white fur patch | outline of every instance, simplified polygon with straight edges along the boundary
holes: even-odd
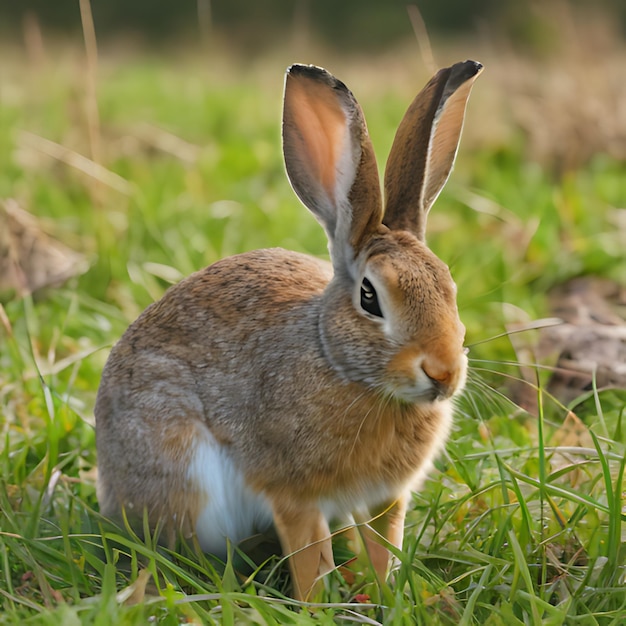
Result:
[[[207,503],[200,513],[196,522],[195,529],[198,541],[203,551],[221,557],[226,555],[227,539],[236,544],[248,537],[268,529],[272,523],[272,513],[269,503],[263,495],[254,492],[246,486],[243,476],[224,447],[218,443],[207,429],[203,429],[205,436],[198,440],[188,470],[188,477],[205,494]]]

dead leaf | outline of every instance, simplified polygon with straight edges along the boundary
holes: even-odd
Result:
[[[44,232],[36,218],[19,207],[15,200],[0,201],[0,297],[22,297],[44,287],[56,286],[73,276],[83,273],[88,268],[84,256],[70,249]]]
[[[117,600],[120,604],[124,604],[128,606],[138,604],[143,602],[146,596],[146,589],[152,575],[150,571],[146,569],[144,569],[139,572],[137,579],[127,587],[119,591],[117,595]]]

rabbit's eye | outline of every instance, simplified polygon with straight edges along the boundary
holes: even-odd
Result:
[[[383,317],[379,304],[376,292],[370,281],[365,277],[362,282],[360,296],[361,294],[361,307],[367,312],[378,317]]]

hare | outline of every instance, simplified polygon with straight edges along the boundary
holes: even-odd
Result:
[[[143,312],[114,347],[105,366],[95,408],[97,450],[99,462],[98,496],[102,514],[158,523],[173,532],[193,533],[204,551],[224,556],[227,545],[274,527],[289,563],[295,598],[308,599],[320,578],[334,567],[329,527],[330,520],[365,521],[364,542],[377,575],[385,577],[389,559],[386,542],[401,549],[405,512],[410,491],[418,486],[449,435],[453,396],[463,388],[468,363],[463,345],[465,329],[458,316],[455,285],[447,267],[425,244],[426,215],[451,172],[462,129],[467,99],[482,66],[470,60],[440,70],[416,97],[398,128],[386,169],[384,214],[376,161],[362,112],[349,88],[322,68],[295,64],[287,70],[284,95],[283,146],[287,174],[297,195],[322,225],[328,237],[331,263],[283,249],[258,250],[226,258],[184,279]]]

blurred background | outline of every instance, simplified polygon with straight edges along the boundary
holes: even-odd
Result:
[[[263,65],[276,76],[281,68],[295,61],[325,65],[342,72],[346,82],[384,76],[385,88],[413,91],[416,83],[440,66],[467,57],[479,58],[488,68],[480,91],[487,92],[481,115],[490,123],[471,127],[472,140],[485,144],[511,141],[510,132],[522,132],[528,156],[551,168],[557,176],[588,162],[598,152],[622,159],[626,153],[626,88],[624,54],[626,31],[626,1],[617,0],[425,0],[412,4],[406,0],[267,0],[259,3],[246,0],[134,0],[95,0],[90,3],[77,0],[24,0],[0,5],[0,35],[4,46],[12,48],[3,57],[22,57],[36,65],[62,60],[61,51],[72,45],[82,55],[86,21],[92,24],[86,36],[92,48],[91,70],[95,61],[95,46],[100,57],[118,59],[143,53],[174,61],[194,54],[210,69],[262,72]],[[232,62],[228,68],[219,65],[226,57]]]
[[[309,37],[338,51],[358,51],[369,53],[384,50],[413,35],[406,11],[409,0],[347,0],[340,2],[329,0],[265,0],[259,3],[243,0],[134,0],[94,0],[91,6],[101,41],[110,43],[125,38],[134,42],[159,47],[184,40],[191,43],[199,38],[221,38],[232,47],[256,53],[275,48],[293,37]],[[616,32],[623,35],[626,29],[626,4],[621,0],[504,0],[423,0],[416,4],[432,35],[451,37],[481,36],[508,40],[512,45],[544,53],[558,44],[558,30],[564,25],[561,20],[553,21],[555,13],[572,10],[583,15],[589,13],[604,14]],[[82,28],[77,0],[23,0],[18,3],[4,3],[0,10],[1,24],[5,36],[15,36],[27,19],[37,19],[49,34],[80,37]]]

